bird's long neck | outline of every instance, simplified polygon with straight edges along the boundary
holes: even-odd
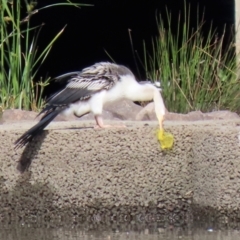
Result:
[[[125,97],[130,100],[135,101],[149,101],[153,100],[154,96],[153,92],[155,89],[155,87],[150,84],[139,84],[139,83],[135,81],[131,81],[129,84],[129,81],[126,81],[125,93],[126,95]]]
[[[150,84],[140,84],[136,82],[136,83],[132,84],[135,85],[130,88],[128,88],[129,92],[128,93],[128,99],[130,99],[134,101],[149,101],[153,100],[155,105],[155,110],[158,120],[162,117],[161,116],[165,115],[165,106],[160,92],[159,89],[158,89]]]
[[[162,96],[161,95],[159,90],[158,89],[154,89],[154,99],[153,99],[154,101],[155,111],[159,124],[160,131],[161,130],[163,130],[163,124],[164,116],[166,112],[165,106],[163,100]]]
[[[160,129],[162,128],[162,124],[166,110],[165,111],[165,106],[160,92],[158,88],[157,88],[151,84],[140,84],[133,79],[127,77],[123,77],[122,80],[125,84],[124,83],[125,89],[124,94],[127,99],[134,101],[149,101],[153,100],[154,102],[155,108],[155,112],[160,125]]]
[[[159,116],[164,116],[166,111],[165,110],[165,105],[163,101],[163,99],[158,89],[154,89],[154,96],[153,98],[155,107],[155,111],[158,118],[159,119],[158,115]]]
[[[160,127],[160,129],[163,129],[163,123],[165,112],[166,112],[164,102],[159,89],[150,84],[140,84],[134,81],[130,84],[132,84],[132,86],[128,88],[127,94],[128,94],[127,98],[132,100],[135,101],[149,101],[153,100],[154,102],[155,107],[155,111]]]

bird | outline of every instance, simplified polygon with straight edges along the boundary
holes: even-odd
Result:
[[[39,122],[27,131],[19,138],[15,142],[15,149],[21,148],[33,140],[37,135],[41,134],[46,126],[60,113],[64,115],[74,114],[77,117],[81,117],[89,112],[93,113],[96,123],[95,128],[100,128],[119,127],[118,125],[114,126],[104,124],[102,113],[104,105],[109,102],[114,102],[123,99],[128,99],[134,101],[154,101],[155,111],[159,124],[159,128],[163,129],[164,116],[166,111],[163,99],[161,93],[161,86],[159,81],[152,82],[150,81],[137,81],[131,70],[125,66],[114,63],[106,62],[99,62],[87,67],[80,71],[66,73],[55,78],[55,82],[61,82],[65,84],[64,88],[58,91],[48,98],[45,106],[38,115],[43,114]]]

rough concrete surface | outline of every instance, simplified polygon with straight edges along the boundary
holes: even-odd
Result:
[[[39,218],[56,220],[68,217],[75,219],[93,219],[97,221],[104,221],[104,219],[127,221],[133,219],[141,221],[166,221],[179,222],[198,217],[202,214],[213,213],[220,219],[226,220],[240,218],[240,137],[240,120],[216,121],[176,122],[165,121],[165,130],[171,132],[176,139],[172,150],[162,151],[155,135],[158,122],[123,122],[128,126],[123,129],[114,129],[96,130],[92,128],[92,121],[52,122],[44,133],[23,149],[13,150],[13,144],[15,140],[36,122],[26,122],[6,124],[2,125],[0,129],[1,152],[0,165],[0,218],[5,219],[30,219],[34,221]],[[33,161],[26,172],[21,173],[16,169],[19,161],[24,165],[28,160]]]

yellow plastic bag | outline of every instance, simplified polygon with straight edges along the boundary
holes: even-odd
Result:
[[[160,145],[163,150],[166,149],[171,149],[173,145],[174,141],[174,138],[172,134],[164,131],[165,130],[162,130],[158,129],[157,132],[157,138],[160,143]]]

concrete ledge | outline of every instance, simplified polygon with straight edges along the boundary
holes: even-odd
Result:
[[[165,122],[165,129],[173,133],[175,137],[174,149],[167,151],[162,151],[156,138],[155,133],[157,122],[125,122],[128,127],[123,129],[95,130],[91,128],[93,122],[55,122],[50,124],[48,130],[25,148],[17,151],[13,150],[13,142],[26,130],[35,122],[15,123],[2,125],[0,131],[1,150],[0,167],[0,216],[3,220],[20,218],[36,220],[37,218],[52,219],[72,218],[129,219],[138,219],[146,221],[163,221],[167,219],[172,221],[183,222],[194,217],[194,207],[199,215],[201,211],[214,212],[217,217],[235,219],[239,217],[240,203],[240,120],[228,121],[170,122]],[[18,160],[24,165],[27,161],[32,161],[28,170],[22,174],[17,170]]]

